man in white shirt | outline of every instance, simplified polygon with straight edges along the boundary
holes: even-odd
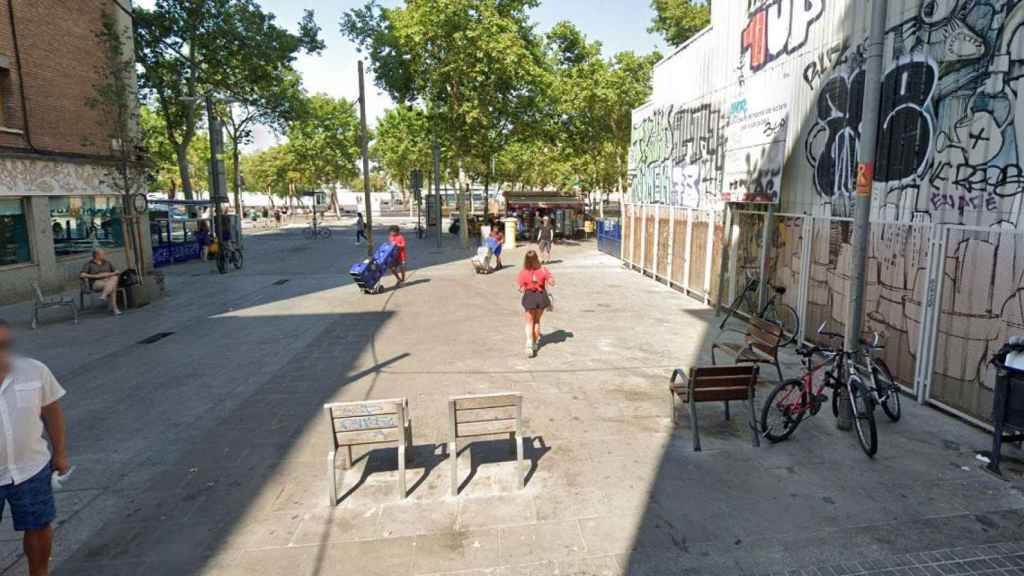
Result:
[[[47,576],[53,535],[51,524],[56,516],[51,480],[53,470],[64,476],[70,469],[65,447],[64,416],[58,400],[66,393],[48,368],[40,362],[12,354],[13,336],[9,325],[0,318],[0,518],[9,504],[15,530],[24,532],[23,549],[28,561],[30,576]],[[44,428],[52,446],[52,455],[44,435]]]

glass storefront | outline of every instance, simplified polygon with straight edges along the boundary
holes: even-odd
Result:
[[[121,201],[119,197],[89,196],[85,197],[71,196],[49,197],[50,218],[54,240],[55,253],[57,257],[88,253],[97,247],[108,248],[122,247],[124,245]]]
[[[4,266],[32,262],[28,230],[25,217],[23,201],[19,198],[0,198],[0,266]]]

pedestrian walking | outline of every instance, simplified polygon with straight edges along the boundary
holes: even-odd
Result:
[[[493,243],[494,247],[493,251],[496,261],[496,270],[501,270],[503,267],[501,256],[505,240],[504,234],[500,226],[494,225],[491,229],[491,237],[494,241]]]
[[[356,230],[356,237],[355,242],[357,245],[361,244],[361,240],[366,240],[367,238],[365,231],[366,227],[364,219],[362,213],[357,213]]]
[[[550,221],[550,217],[544,216],[542,225],[539,229],[537,240],[542,263],[549,263],[551,260],[551,254],[555,231]]]
[[[517,284],[522,295],[522,305],[525,312],[526,352],[528,357],[535,357],[538,351],[541,337],[541,320],[546,310],[552,306],[550,297],[547,291],[548,286],[555,285],[554,277],[548,269],[542,266],[537,251],[529,250],[525,257],[523,267],[517,278]]]
[[[44,576],[48,574],[53,535],[52,523],[57,515],[53,491],[53,471],[64,477],[70,470],[65,441],[64,416],[58,400],[66,393],[48,368],[38,361],[12,355],[13,336],[9,325],[0,318],[0,412],[3,416],[4,426],[3,442],[0,446],[0,517],[9,505],[15,531],[23,532],[23,549],[26,556],[30,576]],[[49,440],[49,447],[44,437],[44,431]]]
[[[406,274],[406,240],[402,234],[399,226],[394,225],[389,228],[389,241],[397,248],[397,252],[394,263],[390,269],[398,281],[396,287],[405,282]]]

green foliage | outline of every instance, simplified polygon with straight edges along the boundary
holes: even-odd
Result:
[[[185,161],[201,115],[196,100],[211,93],[231,96],[239,102],[273,118],[280,113],[272,104],[279,101],[278,89],[292,74],[292,65],[299,52],[320,52],[324,47],[311,12],[307,12],[296,35],[277,25],[273,15],[264,12],[254,0],[157,0],[153,10],[135,9],[136,60],[141,68],[139,79],[144,97],[158,107],[163,118],[168,141],[174,146],[186,198],[192,195],[191,174]]]
[[[709,0],[651,0],[651,6],[657,13],[648,32],[660,33],[670,45],[677,47],[683,45],[691,38],[710,24],[711,8]]]
[[[294,170],[301,174],[304,181],[319,189],[325,189],[339,182],[347,182],[359,174],[357,162],[361,156],[360,137],[360,123],[353,104],[345,99],[337,99],[324,95],[314,95],[306,100],[304,107],[305,113],[290,124],[287,151],[294,161]]]
[[[425,174],[432,168],[432,149],[429,123],[426,115],[422,110],[406,105],[399,105],[387,111],[378,122],[372,147],[371,154],[386,177],[404,193],[409,189],[411,171],[418,169]],[[356,189],[363,189],[361,183]]]

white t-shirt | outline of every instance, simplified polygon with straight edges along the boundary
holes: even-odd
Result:
[[[44,435],[44,426],[41,416],[42,408],[60,399],[66,393],[49,369],[39,361],[15,356],[10,374],[0,384],[0,463],[0,485],[19,484],[39,473],[51,460],[50,450]]]

